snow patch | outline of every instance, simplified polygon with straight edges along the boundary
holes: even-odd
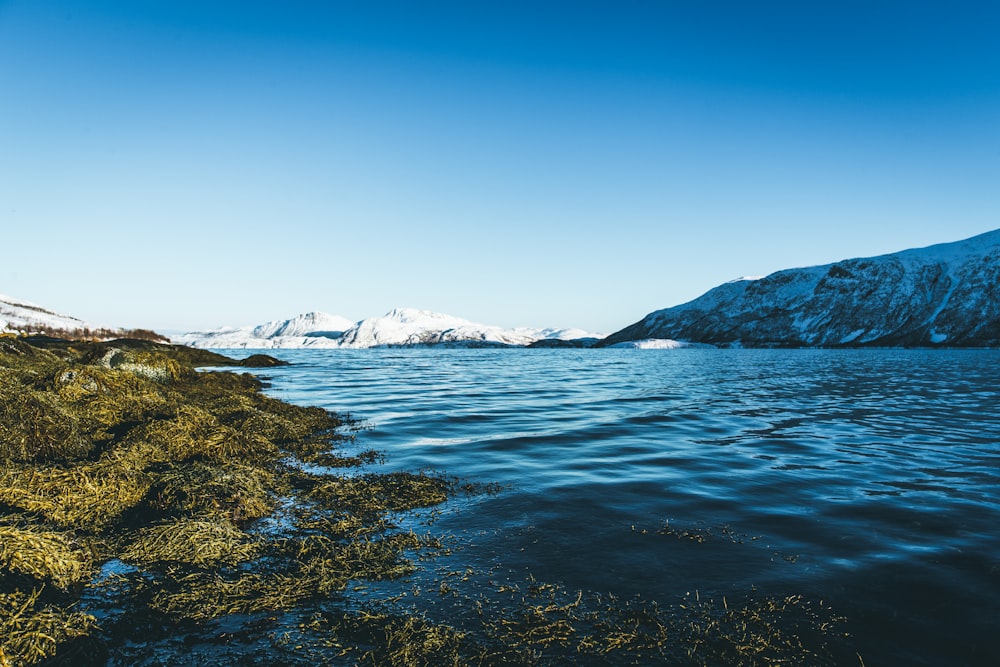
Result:
[[[849,343],[855,340],[863,334],[865,330],[863,329],[858,329],[844,336],[839,342],[843,344]]]
[[[703,344],[694,344],[687,342],[670,339],[645,339],[643,340],[623,342],[608,346],[612,348],[627,349],[665,349],[669,350],[694,347],[707,348],[715,347],[714,346]]]
[[[354,326],[355,322],[339,315],[333,315],[321,312],[312,312],[302,314],[290,319],[273,321],[257,326],[252,329],[253,336],[259,338],[273,338],[279,336],[323,336],[331,338],[338,338],[348,329]]]
[[[33,303],[0,294],[0,331],[18,332],[40,328],[46,328],[72,330],[87,328],[94,329],[98,328],[80,319],[48,310]]]

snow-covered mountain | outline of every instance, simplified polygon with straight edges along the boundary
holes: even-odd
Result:
[[[260,338],[291,337],[299,336],[310,337],[318,337],[334,339],[338,338],[348,329],[354,326],[355,322],[344,317],[320,312],[311,312],[286,320],[274,321],[253,327],[252,332],[253,336]]]
[[[191,332],[172,337],[172,342],[200,348],[236,348],[259,349],[313,347],[337,347],[339,339],[345,331],[355,326],[355,322],[341,316],[318,312],[311,312],[284,320],[277,320],[254,326],[248,326],[237,328],[229,327],[203,332]]]
[[[370,318],[354,323],[341,317],[319,313],[311,313],[288,320],[271,322],[254,327],[230,328],[206,332],[193,332],[174,337],[172,341],[201,348],[289,348],[312,347],[366,348],[384,346],[442,345],[460,347],[525,346],[540,340],[572,340],[588,338],[599,339],[602,335],[589,333],[579,329],[560,329],[506,328],[476,323],[456,317],[428,311],[402,308],[393,310],[383,316]]]
[[[344,333],[340,343],[342,347],[370,347],[392,345],[516,346],[525,346],[542,339],[565,340],[595,336],[578,329],[505,328],[477,323],[451,316],[422,310],[404,308],[392,310],[384,316],[363,320]]]
[[[742,279],[726,283],[687,303],[648,314],[644,319],[602,340],[600,346],[643,339],[669,339],[735,346],[1000,346],[1000,229],[968,239],[869,258],[851,259],[827,265],[785,270],[757,279]]]
[[[95,327],[77,318],[53,312],[35,304],[16,298],[0,295],[0,331],[23,332],[21,331],[60,330],[72,331]]]

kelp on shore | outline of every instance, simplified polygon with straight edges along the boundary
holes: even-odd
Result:
[[[0,666],[44,664],[163,664],[198,647],[200,664],[538,665],[543,664],[833,664],[824,643],[839,636],[837,617],[798,598],[748,598],[739,604],[696,599],[665,608],[653,602],[570,592],[545,582],[498,584],[487,577],[461,594],[454,588],[478,574],[449,572],[435,586],[438,599],[455,599],[455,616],[435,619],[400,598],[360,601],[349,593],[360,581],[395,580],[417,572],[414,554],[448,553],[440,538],[397,527],[399,517],[419,508],[434,508],[457,494],[494,491],[422,473],[357,471],[357,467],[382,461],[376,452],[345,453],[347,423],[325,410],[293,406],[263,395],[261,381],[250,375],[223,371],[196,372],[196,366],[235,366],[238,362],[209,352],[142,341],[70,342],[44,338],[0,340]],[[279,362],[257,354],[242,363],[267,367]]]
[[[247,374],[194,371],[196,365],[238,365],[234,360],[206,352],[141,341],[96,343],[4,338],[0,347],[0,665],[63,661],[102,663],[118,643],[135,642],[150,626],[169,633],[173,627],[232,615],[287,611],[311,597],[337,595],[351,579],[393,577],[410,570],[404,551],[422,546],[411,533],[394,533],[386,514],[443,501],[448,483],[420,474],[367,475],[341,480],[290,464],[294,460],[355,465],[378,458],[368,454],[336,460],[343,421],[322,409],[291,406],[261,394],[261,382]],[[110,579],[100,573],[109,563],[128,569],[127,584],[116,580],[119,617],[112,628],[81,610],[80,598],[97,595]],[[313,516],[281,529],[259,530],[255,524],[295,497]],[[249,359],[250,365],[272,365],[275,360],[260,356]]]

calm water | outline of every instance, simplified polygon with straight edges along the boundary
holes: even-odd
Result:
[[[454,558],[515,577],[527,574],[576,589],[673,602],[690,591],[718,597],[754,590],[776,595],[797,594],[827,602],[847,618],[853,644],[867,665],[1000,665],[996,633],[1000,619],[1000,353],[985,351],[534,350],[408,350],[274,351],[296,365],[267,371],[275,397],[351,414],[365,423],[358,445],[385,451],[390,469],[441,471],[471,480],[508,485],[498,496],[485,496],[437,520],[433,529],[462,537],[468,545]],[[704,536],[703,542],[657,534],[667,521],[672,529]]]

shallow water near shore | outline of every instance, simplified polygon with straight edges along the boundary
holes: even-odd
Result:
[[[828,604],[847,619],[851,647],[867,664],[991,665],[1000,663],[1000,649],[994,636],[1000,601],[1000,352],[967,350],[663,350],[377,349],[369,350],[269,350],[294,366],[263,370],[275,398],[349,413],[364,424],[357,443],[385,452],[389,469],[439,471],[471,481],[503,484],[501,493],[481,497],[437,518],[431,530],[456,536],[463,546],[447,563],[517,580],[529,576],[575,590],[675,603],[687,593],[729,600],[754,590],[767,595],[799,595]]]

